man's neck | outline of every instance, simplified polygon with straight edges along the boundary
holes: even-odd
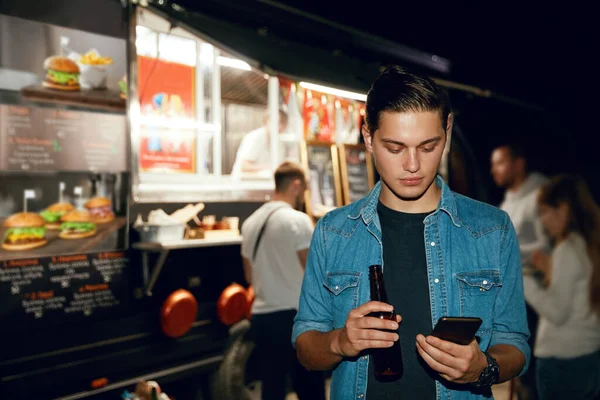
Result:
[[[291,207],[295,206],[294,202],[294,198],[285,194],[286,193],[281,193],[275,192],[272,197],[272,201],[278,201],[288,203]]]
[[[527,174],[523,174],[525,175],[515,177],[515,179],[512,184],[507,190],[510,192],[517,192],[523,185],[527,179],[529,175]]]
[[[437,209],[439,203],[441,198],[441,190],[434,181],[423,195],[419,199],[413,200],[407,200],[399,198],[388,188],[386,184],[382,183],[381,193],[379,199],[385,206],[393,210],[400,212],[413,214],[422,213],[426,213]]]

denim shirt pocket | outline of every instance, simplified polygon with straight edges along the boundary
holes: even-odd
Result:
[[[482,325],[479,330],[479,335],[489,335],[493,326],[494,307],[498,293],[502,285],[499,270],[480,270],[458,273],[456,275],[458,282],[460,301],[460,315],[467,317],[478,317],[482,319]]]
[[[334,317],[334,328],[341,328],[345,323],[348,315],[351,310],[357,307],[358,300],[359,286],[361,276],[361,272],[334,271],[336,272],[328,272],[325,280],[324,285],[330,292]]]

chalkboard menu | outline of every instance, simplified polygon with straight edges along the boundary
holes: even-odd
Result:
[[[307,141],[302,143],[302,161],[309,174],[308,177],[309,183],[306,198],[307,212],[311,215],[318,217],[333,209],[342,205],[342,197],[339,170],[337,147],[329,143]]]
[[[11,171],[89,171],[122,172],[127,170],[127,146],[126,121],[124,115],[8,105],[0,105],[0,170]]]
[[[107,315],[128,298],[126,269],[128,261],[124,252],[104,252],[87,254],[0,261],[0,320],[3,325],[10,323],[29,323],[35,321],[66,321]]]
[[[342,178],[342,182],[344,197],[344,204],[350,204],[366,196],[374,185],[374,174],[371,154],[366,149],[364,145],[354,145],[342,144],[340,147],[340,166]]]

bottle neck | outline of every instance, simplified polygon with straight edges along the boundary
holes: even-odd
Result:
[[[371,266],[370,271],[369,278],[370,276],[371,301],[378,301],[388,303],[387,295],[383,278],[382,270],[380,266]]]

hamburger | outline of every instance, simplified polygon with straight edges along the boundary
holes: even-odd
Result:
[[[92,215],[89,212],[80,210],[73,210],[63,215],[61,218],[62,223],[60,229],[59,237],[63,239],[80,239],[90,237],[96,235],[96,225],[93,221]]]
[[[89,211],[93,218],[93,221],[99,224],[107,223],[112,221],[116,218],[112,210],[112,203],[110,199],[103,197],[95,197],[86,202],[84,206]]]
[[[44,246],[48,243],[45,237],[45,233],[46,229],[44,220],[38,215],[34,213],[19,213],[13,215],[4,221],[5,232],[2,244],[2,248],[9,251],[20,251],[29,250]]]
[[[52,230],[56,230],[60,229],[61,223],[61,217],[68,212],[72,211],[75,207],[69,203],[62,203],[58,202],[51,205],[45,210],[40,213],[40,215],[44,220],[46,224],[46,228]]]
[[[46,59],[44,63],[44,68],[46,71],[46,76],[42,86],[57,90],[76,91],[80,90],[79,78],[80,70],[77,64],[68,58],[60,56],[53,56]]]
[[[125,74],[120,81],[119,80],[118,85],[120,89],[120,98],[126,100],[127,98],[127,77]]]

